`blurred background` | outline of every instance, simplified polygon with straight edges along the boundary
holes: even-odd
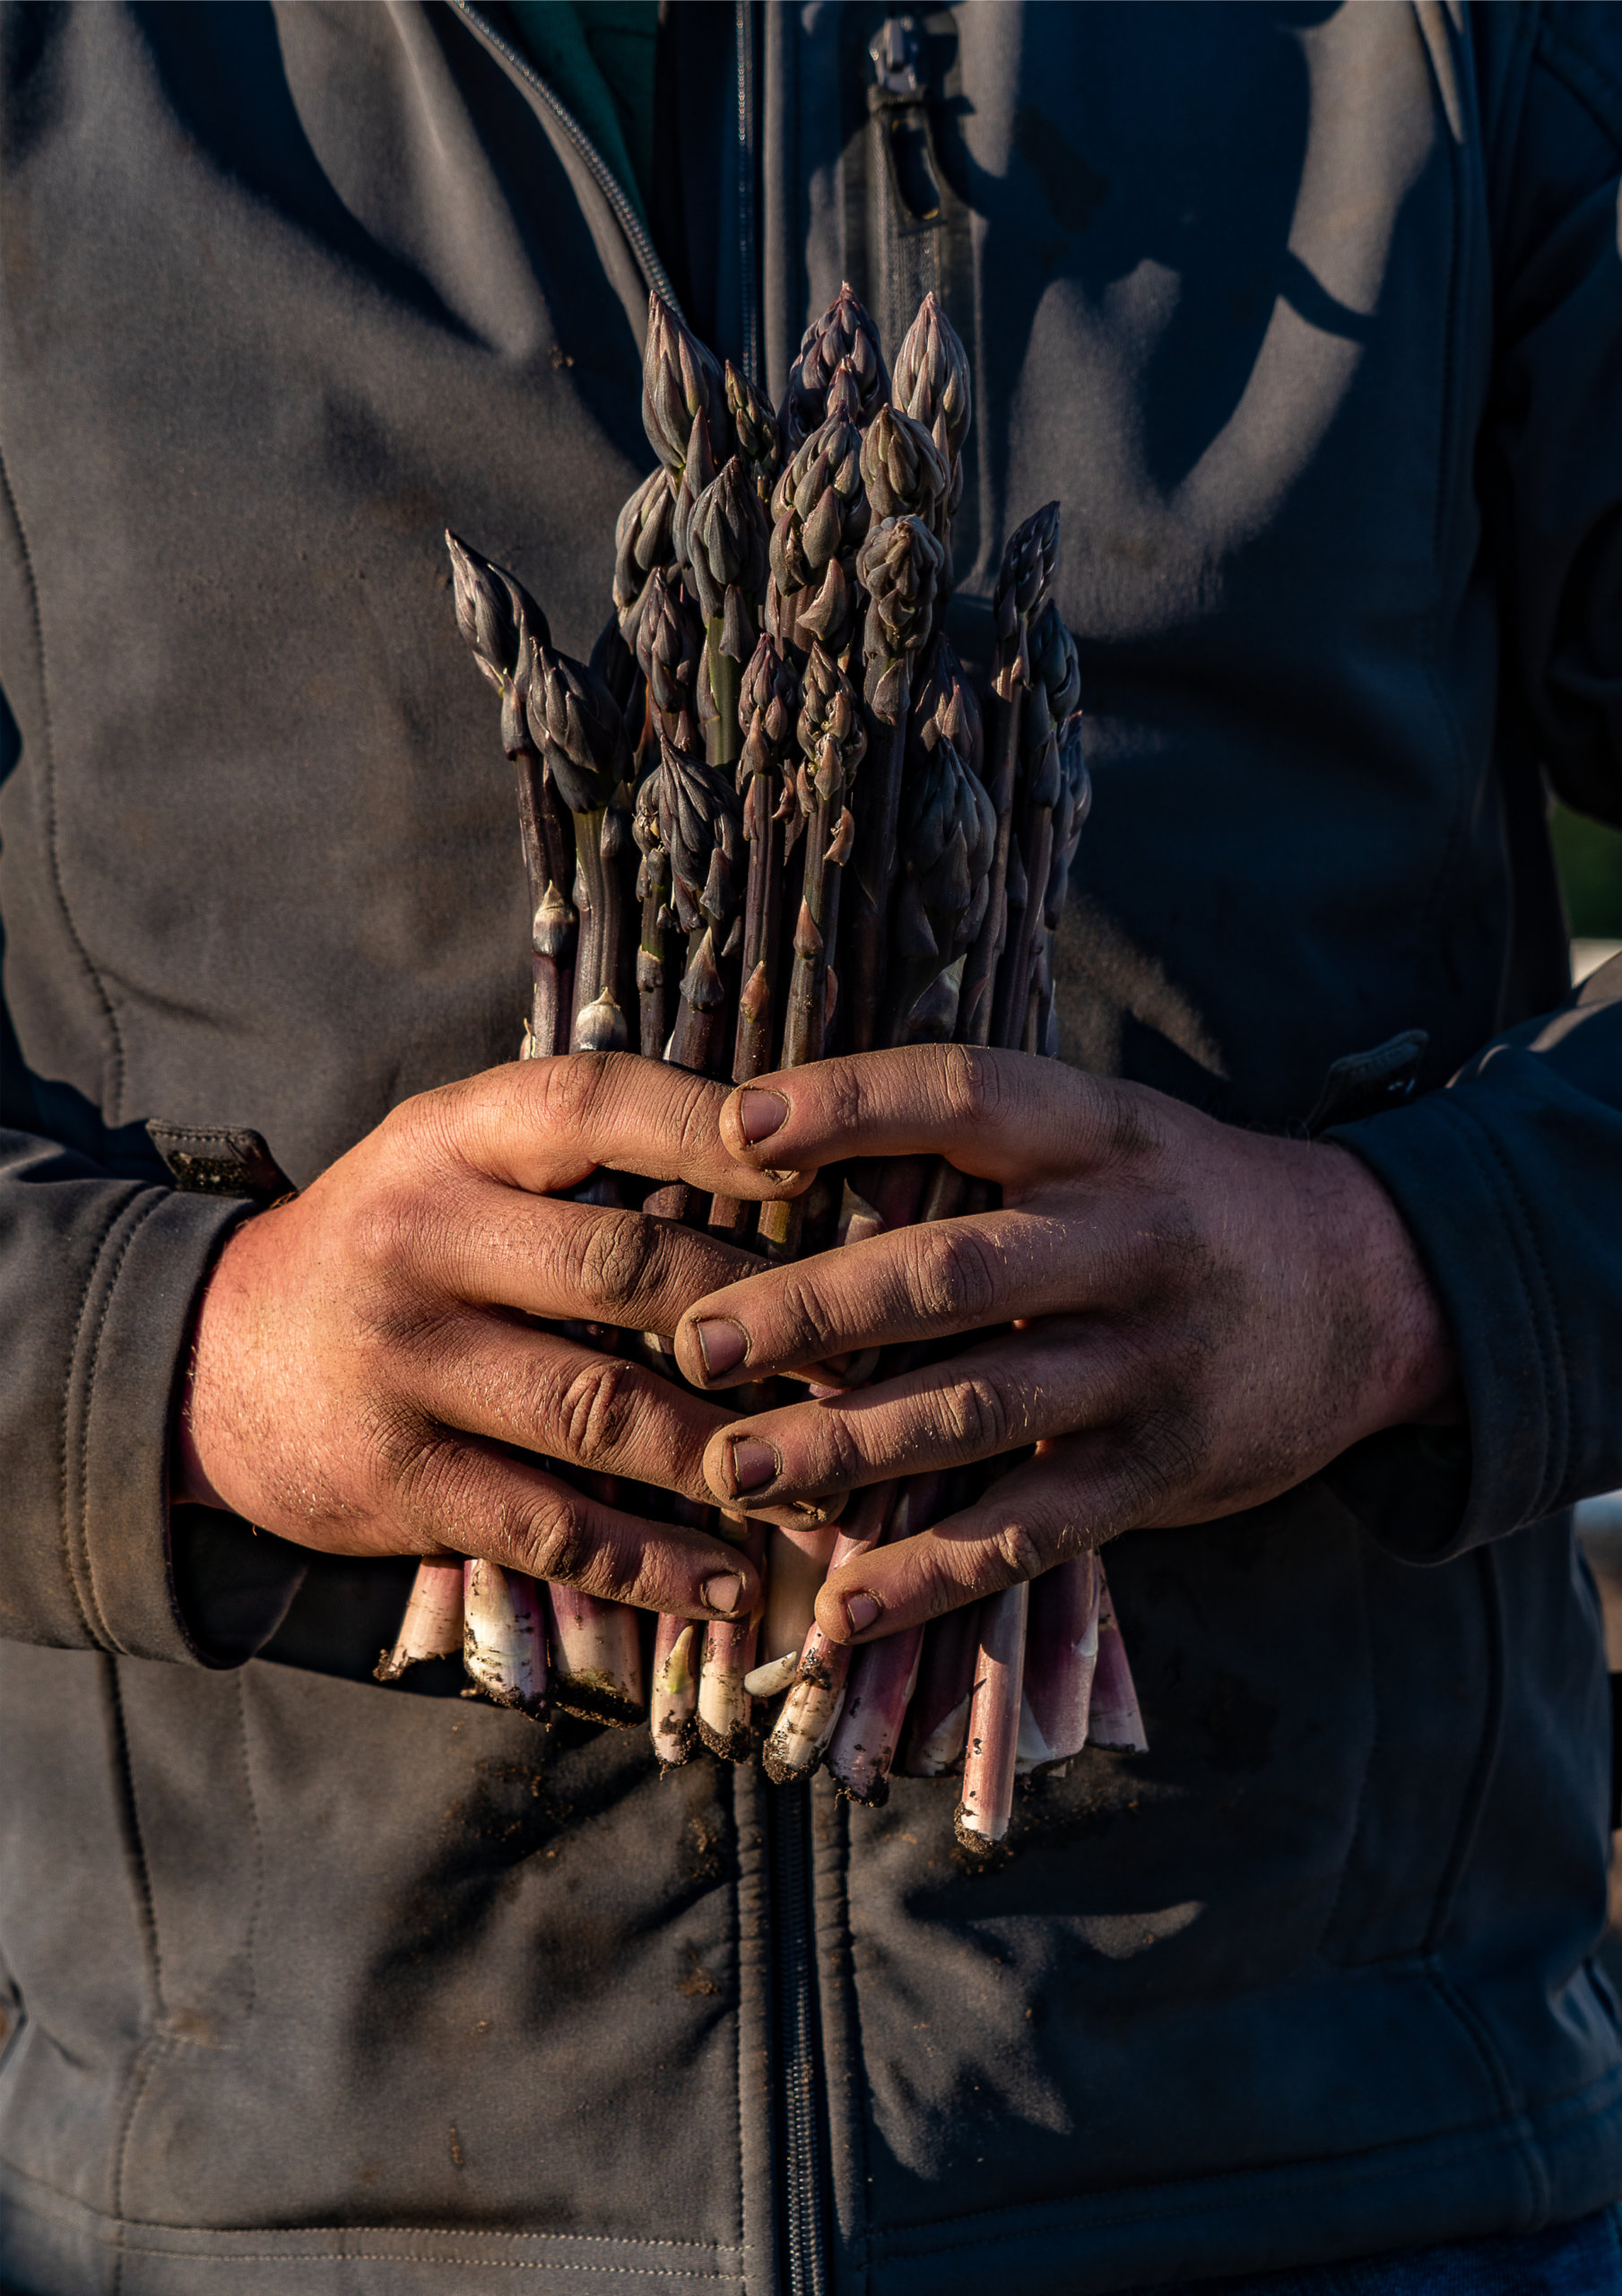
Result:
[[[1552,830],[1572,935],[1574,978],[1580,978],[1622,949],[1622,834],[1555,805]],[[1622,1674],[1622,1493],[1587,1503],[1578,1509],[1579,1532],[1605,1605],[1609,1662],[1613,1674]],[[1622,1988],[1622,1833],[1615,1837],[1611,1885],[1611,1929],[1606,1960],[1613,1980]],[[1622,1408],[1622,1379],[1618,1380],[1619,1405]]]

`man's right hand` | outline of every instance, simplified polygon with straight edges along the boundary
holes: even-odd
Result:
[[[479,1555],[603,1596],[693,1617],[746,1613],[759,1592],[746,1559],[716,1537],[624,1513],[546,1471],[544,1459],[667,1487],[711,1504],[701,1464],[707,1441],[733,1414],[632,1363],[535,1328],[534,1318],[672,1333],[686,1306],[759,1265],[751,1256],[664,1221],[554,1199],[606,1165],[736,1196],[782,1193],[771,1175],[750,1184],[716,1132],[726,1087],[625,1055],[565,1057],[510,1065],[406,1101],[299,1196],[246,1222],[230,1235],[202,1298],[177,1427],[173,1498],[230,1509],[283,1538],[322,1551],[361,1554]]]

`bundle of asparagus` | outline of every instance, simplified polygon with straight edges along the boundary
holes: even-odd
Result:
[[[616,523],[612,613],[586,665],[555,649],[542,613],[516,578],[449,535],[458,626],[501,702],[501,744],[515,770],[530,900],[533,988],[523,1056],[628,1046],[632,993],[641,1055],[735,1083],[839,1052],[950,1039],[1053,1055],[1056,1048],[1051,949],[1089,804],[1075,647],[1049,596],[1060,531],[1058,504],[1042,507],[1010,537],[993,594],[992,689],[984,711],[943,628],[971,404],[967,354],[932,294],[887,370],[874,325],[847,286],[804,338],[777,415],[734,366],[721,367],[657,295],[650,300],[643,419],[658,462]],[[1099,1559],[1087,1554],[981,1605],[852,1651],[817,1630],[812,1607],[823,1573],[869,1546],[927,1526],[985,1487],[993,1469],[880,1485],[855,1494],[837,1530],[795,1536],[723,1512],[711,1525],[764,1562],[765,1609],[742,1626],[657,1621],[647,1701],[635,1614],[481,1563],[424,1563],[383,1679],[461,1646],[472,1681],[491,1698],[542,1718],[555,1705],[601,1722],[647,1718],[663,1764],[685,1762],[698,1741],[734,1761],[752,1754],[757,1704],[781,1696],[763,1760],[776,1782],[804,1779],[824,1760],[852,1801],[881,1803],[891,1774],[963,1774],[956,1831],[967,1849],[985,1854],[1006,1834],[1017,1774],[1064,1763],[1088,1743],[1141,1750],[1142,1724]],[[665,1187],[646,1198],[646,1212],[701,1223],[780,1259],[978,1206],[984,1189],[918,1158],[820,1178],[805,1196],[759,1208]],[[590,1335],[677,1377],[665,1345],[646,1335]],[[620,1202],[607,1175],[587,1193]]]

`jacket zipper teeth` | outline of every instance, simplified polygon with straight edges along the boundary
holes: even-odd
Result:
[[[737,150],[739,231],[742,265],[742,350],[745,374],[757,385],[764,384],[760,346],[758,236],[757,108],[754,0],[735,0],[735,42],[737,63]]]
[[[585,161],[607,200],[644,273],[646,283],[685,321],[679,299],[640,216],[603,156],[573,114],[522,56],[467,0],[450,0],[454,9],[538,97]]]
[[[781,2099],[785,2200],[785,2257],[788,2296],[827,2296],[828,2283],[823,2187],[821,2087],[811,1944],[812,1927],[810,1885],[810,1834],[814,1814],[809,1788],[782,1790],[771,1805],[773,1858],[773,1934],[776,1946],[777,2051]]]

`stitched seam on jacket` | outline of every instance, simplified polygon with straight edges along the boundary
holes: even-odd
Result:
[[[114,2244],[117,2253],[110,2296],[118,2296],[123,2285],[123,2266],[127,2248],[123,2223],[126,2170],[138,2108],[160,2061],[167,2051],[165,2037],[154,2035],[144,2044],[121,2118],[114,2165],[114,2205],[121,2222]]]
[[[126,1854],[135,1874],[137,1911],[148,1952],[154,2014],[162,2015],[166,2012],[160,1949],[156,1918],[156,1908],[134,1779],[132,1759],[117,1656],[103,1652],[100,1656],[108,1700],[113,1744],[112,1752]]]
[[[453,2264],[460,2269],[500,2269],[644,2277],[660,2275],[710,2284],[741,2285],[742,2274],[724,2269],[710,2273],[672,2265],[639,2266],[590,2260],[576,2262],[550,2257],[478,2257],[462,2254],[353,2245],[335,2250],[262,2251],[164,2248],[126,2238],[129,2231],[173,2231],[186,2228],[137,2225],[104,2218],[105,2231],[30,2196],[20,2204],[39,2221],[76,2231],[117,2252],[113,2296],[117,2296],[126,2257],[209,2262],[224,2266],[244,2261],[302,2266],[313,2261]],[[607,2236],[483,2234],[447,2229],[426,2236],[439,2240],[507,2237],[533,2240],[554,2237],[573,2241],[602,2238],[604,2244],[621,2247],[701,2246],[615,2240]],[[347,2227],[311,2228],[327,2234],[344,2232]],[[60,2197],[30,2179],[47,2199]],[[214,2234],[216,2239],[231,2238],[230,2230]]]
[[[256,2006],[256,1937],[264,1895],[265,1879],[264,1838],[253,1776],[246,1702],[245,1669],[239,1668],[235,1675],[240,1754],[250,1822],[255,1863],[254,1886],[244,1948],[247,1971],[242,2016],[251,2017]]]
[[[114,1202],[100,1228],[81,1293],[69,1353],[69,1375],[64,1387],[59,1422],[58,1460],[59,1529],[65,1574],[90,1642],[96,1647],[110,1648],[108,1641],[98,1634],[87,1595],[93,1600],[87,1554],[83,1559],[83,1586],[74,1536],[74,1510],[70,1504],[69,1465],[72,1455],[73,1384],[71,1369],[80,1359],[85,1319],[108,1239],[138,1192],[134,1187]]]
[[[850,1874],[852,1860],[852,1839],[849,1807],[847,1804],[838,1866],[842,1916],[839,1962],[855,2042],[855,2063],[864,2066],[867,2061],[855,1978],[854,1936],[850,1908]],[[858,2077],[852,2082],[853,2099],[848,2118],[853,2125],[857,2165],[853,2196],[864,2218],[871,2181],[868,2170],[867,2115],[869,2091],[865,2081]],[[862,2258],[862,2290],[866,2291],[871,2274],[872,2227],[864,2221],[854,2244]]]
[[[1516,1222],[1508,1215],[1514,1206],[1505,1205],[1499,1184],[1497,1158],[1489,1162],[1479,1144],[1490,1141],[1486,1129],[1458,1100],[1439,1093],[1434,1102],[1438,1117],[1458,1129],[1461,1147],[1481,1180],[1508,1248],[1505,1257],[1514,1276],[1516,1288],[1537,1357],[1540,1408],[1547,1431],[1550,1375],[1543,1331],[1523,1265]],[[1537,1519],[1548,1509],[1540,1507],[1537,1500],[1545,1483],[1540,1480],[1534,1487],[1528,1508],[1509,1528]],[[1467,1512],[1474,1511],[1474,1476]]]
[[[1522,1276],[1522,1287],[1534,1324],[1543,1388],[1547,1450],[1544,1473],[1529,1521],[1553,1510],[1554,1497],[1566,1479],[1570,1450],[1570,1429],[1565,1379],[1553,1374],[1564,1370],[1566,1352],[1557,1302],[1541,1243],[1520,1177],[1505,1159],[1493,1131],[1472,1116],[1470,1119],[1499,1174],[1518,1217],[1518,1259],[1528,1254],[1542,1294],[1541,1304],[1533,1296],[1531,1285]]]
[[[1505,1624],[1503,1595],[1492,1542],[1472,1550],[1472,1561],[1480,1596],[1488,1676],[1485,1712],[1476,1752],[1460,1802],[1453,1833],[1435,1895],[1425,1943],[1428,1953],[1439,1953],[1460,1889],[1475,1850],[1502,1744],[1505,1692]],[[1501,2100],[1507,2109],[1515,2102],[1506,2086]]]
[[[60,854],[54,718],[50,702],[48,672],[37,576],[30,546],[3,451],[0,448],[0,484],[18,539],[29,596],[38,668],[43,734],[47,846],[53,891],[72,944],[100,1007],[111,1048],[113,1073],[113,1121],[122,1121],[125,1071],[124,1046],[114,1007],[82,937],[67,899]]]
[[[83,1556],[88,1587],[92,1603],[101,1621],[106,1647],[121,1648],[112,1631],[96,1585],[94,1553],[91,1534],[92,1499],[89,1465],[90,1427],[96,1403],[96,1387],[102,1344],[116,1291],[117,1278],[139,1231],[168,1197],[168,1192],[154,1187],[148,1192],[146,1203],[138,1209],[117,1248],[105,1279],[105,1292],[90,1351],[80,1439]],[[132,1196],[125,1207],[137,1200]]]
[[[583,2271],[651,2275],[655,2270],[674,2271],[685,2278],[736,2281],[742,2275],[724,2269],[710,2274],[677,2266],[612,2266],[593,2260],[574,2264],[546,2257],[512,2259],[416,2256],[378,2246],[325,2252],[229,2253],[217,2248],[161,2249],[126,2239],[128,2232],[182,2233],[193,2228],[164,2222],[130,2223],[76,2202],[47,2185],[10,2157],[0,2154],[0,2163],[30,2188],[19,2203],[42,2221],[83,2231],[105,2246],[123,2245],[134,2257],[151,2255],[225,2263],[242,2261],[305,2262],[342,2260],[447,2261],[468,2266],[488,2264],[498,2268]],[[533,2244],[644,2250],[672,2249],[722,2257],[737,2253],[726,2243],[646,2239],[633,2236],[533,2233],[448,2227],[403,2228],[379,2225],[304,2227],[288,2237],[377,2239],[403,2231],[420,2239],[445,2242],[504,2239]],[[266,2226],[209,2227],[204,2236],[217,2242],[271,2231]]]
[[[1440,387],[1437,404],[1436,491],[1433,515],[1428,606],[1423,619],[1423,674],[1451,761],[1456,798],[1453,817],[1422,909],[1417,936],[1427,948],[1441,935],[1448,890],[1458,875],[1478,796],[1470,755],[1449,683],[1440,669],[1444,534],[1457,493],[1470,494],[1467,473],[1462,490],[1453,484],[1453,454],[1462,428],[1455,396],[1459,385],[1455,341],[1461,305],[1461,275],[1464,262],[1467,153],[1476,147],[1456,141],[1447,122],[1445,100],[1430,40],[1419,26],[1436,109],[1441,113],[1450,189],[1447,273],[1442,315]]]
[[[1372,1966],[1376,1961],[1403,1958],[1402,1952],[1355,1962],[1335,1952],[1331,1943],[1337,1927],[1365,1821],[1377,1754],[1382,1745],[1382,1702],[1375,1675],[1374,1645],[1368,1597],[1366,1539],[1359,1526],[1354,1526],[1358,1605],[1363,1625],[1363,1646],[1374,1717],[1361,1773],[1356,1806],[1334,1896],[1314,1950],[1340,1967]]]

